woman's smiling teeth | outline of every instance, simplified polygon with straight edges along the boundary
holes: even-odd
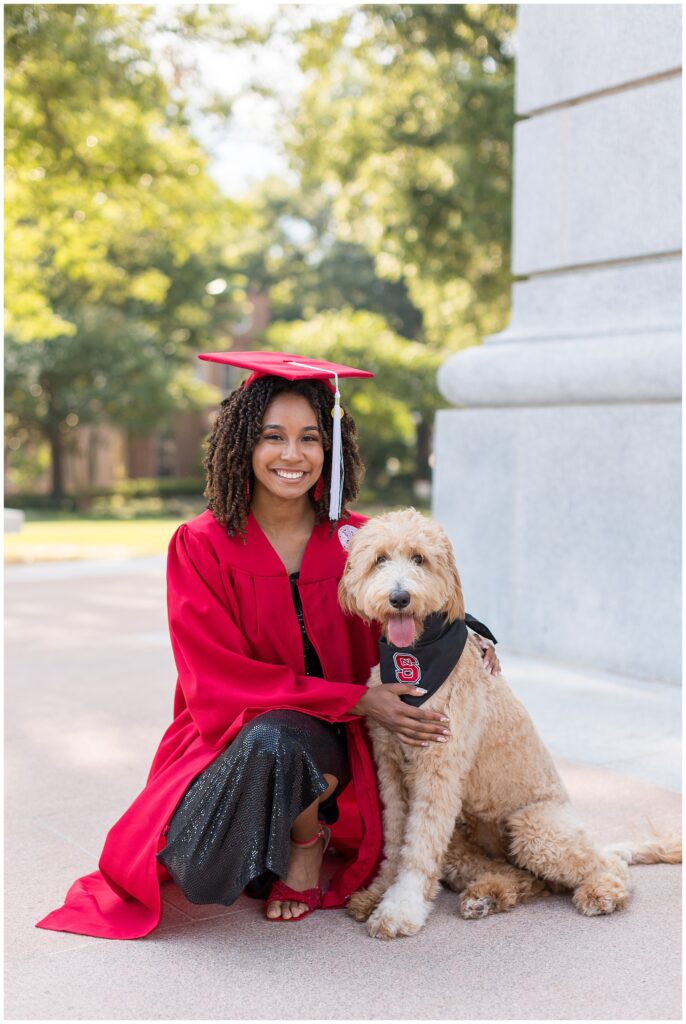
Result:
[[[305,475],[305,471],[288,471],[277,469],[273,470],[280,478],[288,480],[299,480]]]

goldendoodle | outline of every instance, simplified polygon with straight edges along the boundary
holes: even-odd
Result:
[[[381,624],[386,652],[384,681],[417,682],[423,670],[413,652],[425,654],[432,644],[420,643],[422,636],[450,637],[442,647],[463,652],[436,691],[431,687],[423,709],[444,712],[450,719],[450,738],[416,747],[401,742],[396,734],[368,717],[383,804],[384,858],[373,884],[351,896],[347,909],[358,921],[368,920],[369,935],[387,939],[416,934],[426,921],[441,880],[460,894],[459,911],[465,919],[508,910],[545,889],[572,889],[574,906],[585,915],[608,914],[624,905],[631,891],[628,863],[678,863],[682,859],[680,838],[597,848],[575,816],[552,759],[521,703],[515,698],[502,676],[491,676],[484,667],[479,645],[465,628],[462,590],[450,540],[438,524],[411,508],[371,519],[351,539],[345,571],[339,586],[339,601],[345,610]],[[379,666],[370,676],[369,687],[382,684]]]

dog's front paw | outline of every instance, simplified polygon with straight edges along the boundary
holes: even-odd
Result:
[[[575,890],[573,897],[573,903],[580,912],[587,916],[607,915],[624,906],[630,896],[630,890],[623,880],[611,874],[605,874],[586,881]]]
[[[385,896],[368,920],[368,931],[371,937],[387,939],[417,934],[427,919],[431,906],[430,902],[423,899],[419,893],[407,891],[398,882],[387,891]]]
[[[366,922],[379,903],[381,896],[375,894],[368,889],[362,889],[352,895],[346,906],[348,913],[356,920],[360,922]]]
[[[483,918],[494,911],[494,902],[489,896],[475,897],[470,897],[466,893],[461,896],[458,906],[461,917],[467,920]]]
[[[380,905],[372,914],[367,923],[367,930],[371,937],[388,940],[398,937],[415,936],[421,928],[423,922],[411,921],[407,919],[399,920],[391,913],[385,912]]]
[[[525,872],[510,868],[506,874],[492,873],[486,872],[470,884],[462,893],[458,905],[461,916],[466,919],[479,919],[494,913],[507,912],[526,900],[545,891],[546,883]]]

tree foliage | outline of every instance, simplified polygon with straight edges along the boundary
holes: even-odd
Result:
[[[339,240],[357,243],[373,254],[379,277],[406,281],[411,299],[423,314],[426,340],[459,348],[502,326],[509,302],[509,259],[513,106],[513,59],[510,40],[514,25],[514,5],[439,4],[362,5],[331,21],[317,21],[296,33],[302,49],[301,65],[309,79],[288,133],[289,154],[304,189],[321,188],[331,197]]]
[[[76,425],[102,416],[136,430],[154,424],[169,411],[171,396],[188,405],[199,390],[188,378],[188,349],[202,347],[221,330],[226,333],[242,294],[228,275],[223,240],[241,217],[240,207],[225,200],[207,173],[207,156],[191,134],[182,102],[157,71],[146,38],[153,9],[135,6],[24,4],[5,7],[6,242],[7,372],[7,408],[13,437],[41,434],[53,445],[54,469],[59,469],[59,449]]]
[[[278,320],[308,319],[323,311],[346,307],[373,312],[383,315],[392,329],[408,338],[418,338],[422,332],[422,314],[410,299],[405,281],[385,279],[377,274],[374,258],[363,245],[338,238],[331,200],[319,189],[306,189],[271,177],[254,189],[244,202],[252,225],[236,239],[235,259],[254,287],[269,293],[271,315]]]

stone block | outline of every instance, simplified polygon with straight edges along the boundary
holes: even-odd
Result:
[[[674,78],[560,109],[518,123],[515,128],[515,180],[513,214],[513,272],[522,275],[614,260],[678,253],[681,248],[681,80]]]
[[[510,323],[504,331],[489,338],[487,344],[503,341],[547,341],[574,338],[611,337],[619,335],[646,334],[680,330],[681,308],[682,262],[679,256],[617,265],[613,264],[568,272],[552,273],[517,282],[513,285]]]
[[[9,533],[20,532],[23,527],[25,519],[25,513],[19,509],[4,508],[4,532]]]
[[[453,404],[468,406],[535,406],[608,402],[659,401],[679,399],[681,392],[681,337],[678,331],[622,334],[549,342],[503,342],[468,348],[450,357],[439,370],[438,379],[440,389]]]
[[[527,115],[542,108],[672,71],[681,67],[681,6],[677,4],[525,5],[518,7],[518,61],[516,87],[516,111]]]

